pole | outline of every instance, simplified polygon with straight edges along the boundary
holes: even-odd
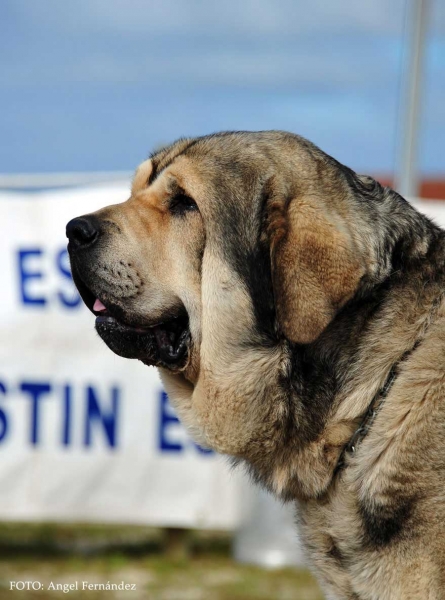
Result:
[[[401,195],[411,197],[418,196],[419,190],[418,153],[419,131],[419,123],[421,99],[422,73],[425,50],[425,39],[427,16],[428,0],[407,0],[409,7],[409,11],[407,27],[407,39],[408,49],[404,75],[405,83],[401,100],[401,111],[400,164],[395,186]]]

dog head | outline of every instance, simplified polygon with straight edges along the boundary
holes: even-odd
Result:
[[[128,201],[73,220],[67,226],[73,278],[87,307],[96,315],[96,329],[105,342],[116,354],[160,367],[168,390],[183,419],[199,431],[200,440],[224,452],[240,455],[253,439],[264,440],[268,430],[285,409],[278,399],[261,404],[264,393],[277,397],[277,382],[286,369],[286,349],[293,344],[310,344],[322,336],[343,306],[365,287],[382,278],[388,267],[379,257],[379,243],[374,234],[373,211],[363,199],[382,188],[369,178],[361,178],[302,138],[285,132],[229,133],[179,141],[153,155],[137,169]]]

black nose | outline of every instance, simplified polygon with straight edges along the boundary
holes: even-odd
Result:
[[[99,234],[99,221],[95,216],[91,215],[78,217],[71,220],[66,227],[66,235],[73,246],[78,247],[89,245],[95,242]]]

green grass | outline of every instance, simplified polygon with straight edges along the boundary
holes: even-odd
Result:
[[[45,525],[0,525],[0,598],[53,600],[65,598],[70,600],[102,598],[140,600],[322,600],[322,596],[312,576],[304,569],[265,570],[260,568],[235,563],[230,556],[230,537],[225,534],[189,533],[184,537],[184,546],[181,558],[177,547],[170,554],[164,543],[165,533],[160,530],[136,527],[63,526]],[[135,584],[136,591],[81,591],[83,581],[94,583]],[[40,581],[44,588],[39,591],[10,591],[10,581]],[[47,589],[51,582],[69,584],[77,581],[79,590],[66,593]]]

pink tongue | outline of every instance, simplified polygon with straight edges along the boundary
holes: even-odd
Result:
[[[93,311],[98,312],[106,311],[107,310],[103,303],[98,299],[96,299],[93,307]]]

